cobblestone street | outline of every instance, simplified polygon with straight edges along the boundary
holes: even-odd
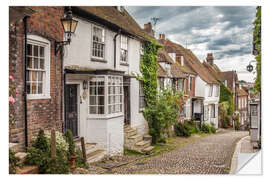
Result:
[[[111,173],[122,174],[225,174],[229,173],[231,160],[234,150],[236,142],[241,138],[248,135],[248,131],[241,131],[223,130],[223,132],[218,133],[214,135],[209,136],[200,138],[197,140],[178,149],[144,160],[137,161],[127,165],[117,168],[112,169]]]

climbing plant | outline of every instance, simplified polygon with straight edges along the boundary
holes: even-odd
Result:
[[[257,52],[256,59],[257,63],[256,67],[257,75],[255,82],[255,90],[260,92],[261,90],[261,6],[258,6],[257,9],[256,18],[254,22],[253,21],[254,26],[253,35],[253,42],[255,46],[255,48]]]
[[[232,115],[234,111],[234,108],[233,97],[232,93],[229,88],[227,88],[221,81],[220,83],[220,96],[219,103],[226,102],[228,103],[228,107],[227,111],[228,115]]]

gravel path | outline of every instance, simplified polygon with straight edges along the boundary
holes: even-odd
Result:
[[[186,145],[180,148],[173,151],[156,156],[143,161],[139,161],[117,168],[112,169],[111,173],[122,174],[225,174],[229,173],[230,164],[231,160],[234,150],[236,142],[241,138],[248,135],[248,131],[241,131],[223,130],[223,131],[214,135],[209,136],[201,138],[192,143]]]

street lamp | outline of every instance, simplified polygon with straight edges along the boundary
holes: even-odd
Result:
[[[247,67],[247,71],[252,72],[253,70],[253,65],[252,67],[251,62],[257,62],[255,60],[251,60],[249,63],[249,65]]]
[[[69,6],[69,9],[67,13],[66,17],[61,19],[61,22],[64,32],[67,36],[67,40],[65,41],[59,41],[61,42],[56,41],[55,44],[55,55],[57,54],[60,49],[61,48],[65,45],[69,45],[71,41],[71,35],[74,34],[75,31],[78,23],[78,21],[74,20],[72,16],[71,6],[70,8]]]

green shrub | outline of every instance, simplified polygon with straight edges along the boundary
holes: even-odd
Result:
[[[192,135],[191,134],[188,127],[187,123],[179,123],[175,125],[174,124],[174,128],[176,136],[188,137]]]
[[[40,130],[38,135],[34,142],[32,147],[27,148],[28,153],[26,157],[25,164],[30,165],[35,165],[39,167],[39,173],[44,174],[65,174],[69,173],[69,168],[68,153],[63,142],[60,142],[64,139],[62,138],[64,137],[60,138],[60,135],[56,135],[56,155],[53,159],[51,156],[50,145],[50,141],[48,135],[45,135],[44,131]]]
[[[200,131],[198,126],[196,125],[194,124],[196,123],[191,123],[193,124],[187,124],[187,128],[188,128],[190,134],[198,133]]]
[[[210,125],[206,124],[207,123],[202,123],[201,131],[205,133],[211,133],[211,129]]]
[[[67,143],[68,141],[69,149],[68,147],[69,156],[74,155],[75,155],[75,146],[73,137],[72,132],[71,130],[67,130],[65,134],[66,138]]]
[[[240,130],[240,125],[239,118],[239,114],[236,115],[235,124],[235,130]]]
[[[15,174],[17,170],[20,166],[19,164],[20,160],[18,157],[16,157],[14,152],[10,149],[9,150],[9,173],[11,174]]]
[[[76,157],[75,162],[75,166],[78,167],[88,169],[88,164],[84,161],[82,152],[78,150],[76,150],[75,153]]]
[[[213,123],[211,123],[210,128],[211,133],[216,133],[216,131],[215,124]]]

